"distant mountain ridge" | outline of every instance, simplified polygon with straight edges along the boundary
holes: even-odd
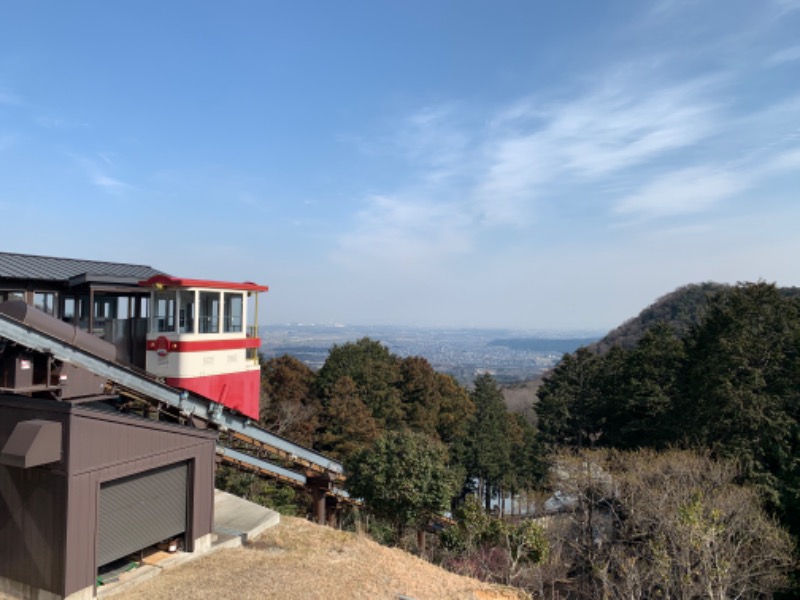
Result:
[[[588,346],[590,350],[603,354],[616,345],[626,349],[631,348],[639,341],[646,331],[660,322],[664,322],[674,330],[679,337],[683,337],[691,327],[699,322],[710,299],[719,293],[725,294],[734,287],[730,285],[711,282],[685,285],[661,297],[634,317],[626,321],[595,343]],[[800,297],[800,287],[783,287],[778,289],[785,297]]]
[[[732,290],[734,286],[712,282],[684,285],[658,299],[639,313],[611,331],[604,337],[596,341],[590,340],[584,346],[592,352],[603,354],[616,345],[626,349],[633,348],[648,330],[663,321],[670,326],[679,337],[686,335],[691,327],[700,322],[709,300],[718,293],[726,293]],[[553,371],[549,369],[522,384],[504,386],[503,392],[508,409],[513,412],[518,412],[530,417],[530,411],[538,401],[536,394],[543,380]],[[800,298],[800,287],[784,287],[779,289],[780,293],[787,297]],[[573,352],[577,347],[565,352]]]

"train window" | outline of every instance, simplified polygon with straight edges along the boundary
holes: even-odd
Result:
[[[226,333],[231,332],[242,332],[243,328],[243,294],[236,294],[226,293],[224,298],[224,330]]]
[[[195,333],[195,291],[183,290],[179,292],[179,304],[180,308],[179,317],[179,331],[182,333]]]
[[[172,291],[156,291],[153,296],[153,310],[151,326],[151,331],[155,333],[160,332],[175,332],[176,293]]]
[[[220,301],[220,292],[204,292],[199,292],[199,333],[219,333]]]
[[[35,292],[34,297],[34,306],[38,309],[48,314],[53,315],[55,314],[55,304],[56,294],[52,292]]]

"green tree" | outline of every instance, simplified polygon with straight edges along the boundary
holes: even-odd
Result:
[[[438,437],[437,427],[439,411],[442,398],[437,373],[425,358],[413,356],[400,360],[401,388],[401,396],[403,408],[404,421],[406,425],[416,431],[422,432],[432,437]]]
[[[346,464],[348,474],[347,487],[351,496],[361,498],[375,515],[392,523],[396,533],[396,543],[400,541],[406,527],[412,525],[418,528],[425,526],[432,516],[442,513],[447,509],[454,490],[454,480],[447,466],[447,450],[442,444],[421,433],[404,430],[388,432],[377,440],[372,446],[353,455]]]
[[[546,449],[536,428],[532,425],[520,413],[512,413],[509,417],[518,433],[512,436],[513,443],[511,451],[512,463],[511,473],[513,474],[515,490],[530,490],[539,488],[547,475],[549,468],[549,464],[546,454]]]
[[[355,383],[348,376],[343,376],[330,388],[328,401],[322,412],[319,432],[317,436],[317,449],[339,460],[346,460],[354,454],[371,445],[381,434],[381,429],[363,400]]]
[[[473,390],[470,395],[476,410],[468,438],[468,448],[469,474],[478,479],[482,489],[487,512],[490,508],[491,498],[499,490],[502,479],[511,466],[511,451],[507,414],[502,394],[494,378],[488,373],[476,378]]]
[[[605,424],[606,400],[601,393],[603,387],[601,380],[604,358],[585,348],[581,348],[572,354],[566,354],[555,368],[544,380],[537,393],[539,400],[537,411],[539,427],[545,441],[550,445],[571,445],[580,447],[591,446],[602,433]]]
[[[369,409],[382,428],[396,428],[403,423],[404,414],[400,389],[401,374],[398,358],[379,342],[365,337],[354,343],[350,342],[333,346],[322,368],[318,371],[316,381],[323,403],[330,399],[333,388],[342,377],[349,377],[354,384],[359,396]]]
[[[465,438],[468,433],[475,411],[475,406],[467,390],[455,380],[452,376],[440,373],[436,373],[436,380],[439,399],[438,412],[436,420],[436,431],[440,440],[449,445]]]
[[[685,363],[685,344],[676,335],[674,329],[665,323],[660,323],[647,330],[634,348],[626,352],[620,352],[621,369],[612,384],[608,381],[603,392],[606,398],[607,410],[606,424],[602,440],[604,444],[619,448],[663,447],[672,443],[681,435],[682,425],[676,430],[672,421],[675,405],[680,395],[680,383]]]
[[[687,372],[684,381],[684,401],[680,407],[686,430],[692,441],[709,446],[717,455],[735,458],[742,465],[745,476],[769,496],[773,506],[796,510],[797,482],[799,473],[798,422],[800,402],[800,313],[797,300],[785,298],[774,285],[761,282],[742,284],[711,302],[702,323],[693,330],[688,340]]]

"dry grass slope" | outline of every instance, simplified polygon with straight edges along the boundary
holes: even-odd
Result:
[[[326,599],[357,600],[394,600],[403,596],[417,600],[522,600],[529,597],[513,589],[493,586],[447,572],[401,550],[383,547],[363,536],[318,526],[301,519],[282,517],[280,525],[266,532],[247,547],[233,550],[222,550],[179,567],[167,570],[158,577],[145,582],[132,591],[112,596],[113,600],[173,600],[177,598],[216,599],[220,598],[302,600]]]

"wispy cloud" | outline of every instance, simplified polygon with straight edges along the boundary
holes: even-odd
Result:
[[[424,108],[405,119],[394,139],[418,168],[415,180],[402,190],[366,197],[363,210],[355,215],[355,228],[340,238],[340,254],[357,255],[369,247],[371,258],[396,256],[398,263],[462,254],[474,247],[474,240],[482,231],[508,228],[519,229],[535,221],[538,203],[547,201],[554,190],[577,182],[584,185],[594,181],[602,181],[662,156],[693,145],[715,133],[719,127],[720,106],[708,98],[717,81],[705,79],[641,90],[635,78],[614,77],[590,87],[565,103],[528,96],[485,115],[478,127],[451,105]]]
[[[717,171],[702,167],[683,169],[668,173],[653,180],[634,193],[617,201],[614,211],[624,215],[640,215],[646,217],[658,217],[706,212],[720,201],[743,191],[750,185],[746,178],[729,172]]]
[[[440,203],[430,203],[383,196],[372,196],[367,199],[363,210],[359,212],[357,229],[340,239],[340,247],[336,257],[339,261],[356,267],[377,261],[382,262],[388,260],[400,268],[423,269],[436,263],[441,257],[461,253],[467,250],[470,243],[463,227],[464,223],[458,214],[457,207]]]
[[[119,193],[132,188],[132,186],[108,174],[107,169],[102,166],[97,160],[83,156],[72,155],[73,160],[80,166],[88,178],[91,184],[111,193]],[[109,161],[107,155],[99,154],[98,156],[103,163],[108,167],[112,166]]]
[[[486,157],[488,164],[483,180],[478,187],[478,197],[489,215],[492,207],[504,206],[499,222],[509,223],[526,217],[526,207],[542,193],[542,188],[561,182],[566,178],[600,179],[652,160],[666,153],[693,145],[715,132],[719,126],[719,107],[705,96],[715,83],[710,80],[693,81],[682,85],[652,88],[646,93],[634,84],[635,77],[626,81],[618,80],[600,86],[568,102],[547,104],[530,101],[516,104],[502,111],[493,121],[496,132],[487,147]]]
[[[791,12],[796,10],[800,10],[800,0],[773,0],[773,3],[778,9],[781,13],[786,13]]]
[[[800,159],[800,98],[786,93],[760,96],[750,93],[764,67],[800,60],[800,46],[790,46],[744,65],[727,60],[731,49],[757,48],[754,57],[771,45],[770,31],[783,25],[773,15],[800,7],[800,0],[774,0],[757,19],[755,30],[743,27],[745,10],[720,26],[700,23],[684,38],[692,43],[669,50],[657,45],[634,60],[619,61],[598,72],[580,74],[557,89],[546,88],[481,112],[461,101],[426,106],[402,119],[396,132],[385,137],[412,163],[407,184],[365,196],[349,230],[339,238],[339,256],[363,256],[405,264],[415,260],[442,260],[476,250],[484,240],[536,234],[532,225],[559,211],[572,215],[586,209],[599,219],[593,224],[613,229],[616,225],[652,221],[652,230],[680,232],[707,230],[726,202],[747,195],[777,172],[790,173]],[[664,35],[678,22],[707,10],[692,0],[663,0],[641,16],[655,35]],[[378,136],[358,138],[374,149]]]
[[[460,114],[454,105],[445,104],[437,106],[427,106],[415,112],[402,120],[397,132],[393,136],[394,143],[412,164],[419,165],[424,169],[424,180],[430,183],[438,183],[458,173],[463,167],[467,153],[470,136],[465,128],[459,126]]]
[[[795,45],[781,50],[774,53],[766,59],[765,64],[768,66],[776,66],[781,64],[800,60],[800,45]]]
[[[247,191],[239,194],[239,200],[246,209],[255,211],[262,214],[268,214],[276,212],[270,209],[270,205],[257,194]],[[291,225],[296,226],[300,224],[298,220],[288,220]]]

